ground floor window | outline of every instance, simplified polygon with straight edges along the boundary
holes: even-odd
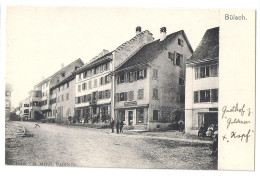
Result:
[[[144,110],[142,107],[141,109],[137,109],[137,123],[140,123],[138,124],[143,123],[144,123]]]
[[[206,129],[207,128],[211,125],[215,125],[214,126],[218,125],[218,113],[214,113],[210,112],[211,113],[198,113],[198,128],[199,130],[200,126],[202,126],[203,123]]]

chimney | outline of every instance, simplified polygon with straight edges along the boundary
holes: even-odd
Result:
[[[64,63],[61,63],[61,69],[65,68],[64,67]]]
[[[136,28],[136,35],[140,34],[141,32],[141,28],[142,27],[138,26]]]
[[[166,27],[162,27],[161,29],[160,27],[160,41],[163,41],[166,37]]]

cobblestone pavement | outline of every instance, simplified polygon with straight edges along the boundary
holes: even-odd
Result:
[[[217,159],[213,157],[209,156],[210,152],[208,146],[204,145],[193,145],[180,141],[173,141],[149,136],[147,137],[139,135],[119,134],[110,133],[110,129],[97,129],[74,126],[63,126],[52,124],[38,124],[41,126],[37,128],[34,122],[8,122],[6,125],[6,164],[11,165],[63,166],[107,167],[142,168],[160,168],[183,169],[217,169]]]

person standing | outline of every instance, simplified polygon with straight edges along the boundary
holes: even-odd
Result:
[[[179,128],[179,132],[183,132],[184,128],[184,121],[182,119],[178,122]]]
[[[113,118],[112,118],[111,122],[110,126],[111,124],[112,133],[114,133],[114,128],[115,122]]]
[[[120,133],[124,133],[123,132],[124,123],[123,120],[121,120],[120,125]]]
[[[119,120],[117,120],[116,125],[117,135],[119,132],[119,128],[120,124]]]

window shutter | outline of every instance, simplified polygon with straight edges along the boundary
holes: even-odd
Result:
[[[127,92],[125,92],[124,95],[124,99],[126,102],[128,98],[127,97]]]
[[[176,65],[176,52],[174,50],[173,57],[174,57],[172,61],[173,61],[173,65]]]
[[[117,93],[116,92],[115,97],[116,102],[119,102],[119,93]]]

